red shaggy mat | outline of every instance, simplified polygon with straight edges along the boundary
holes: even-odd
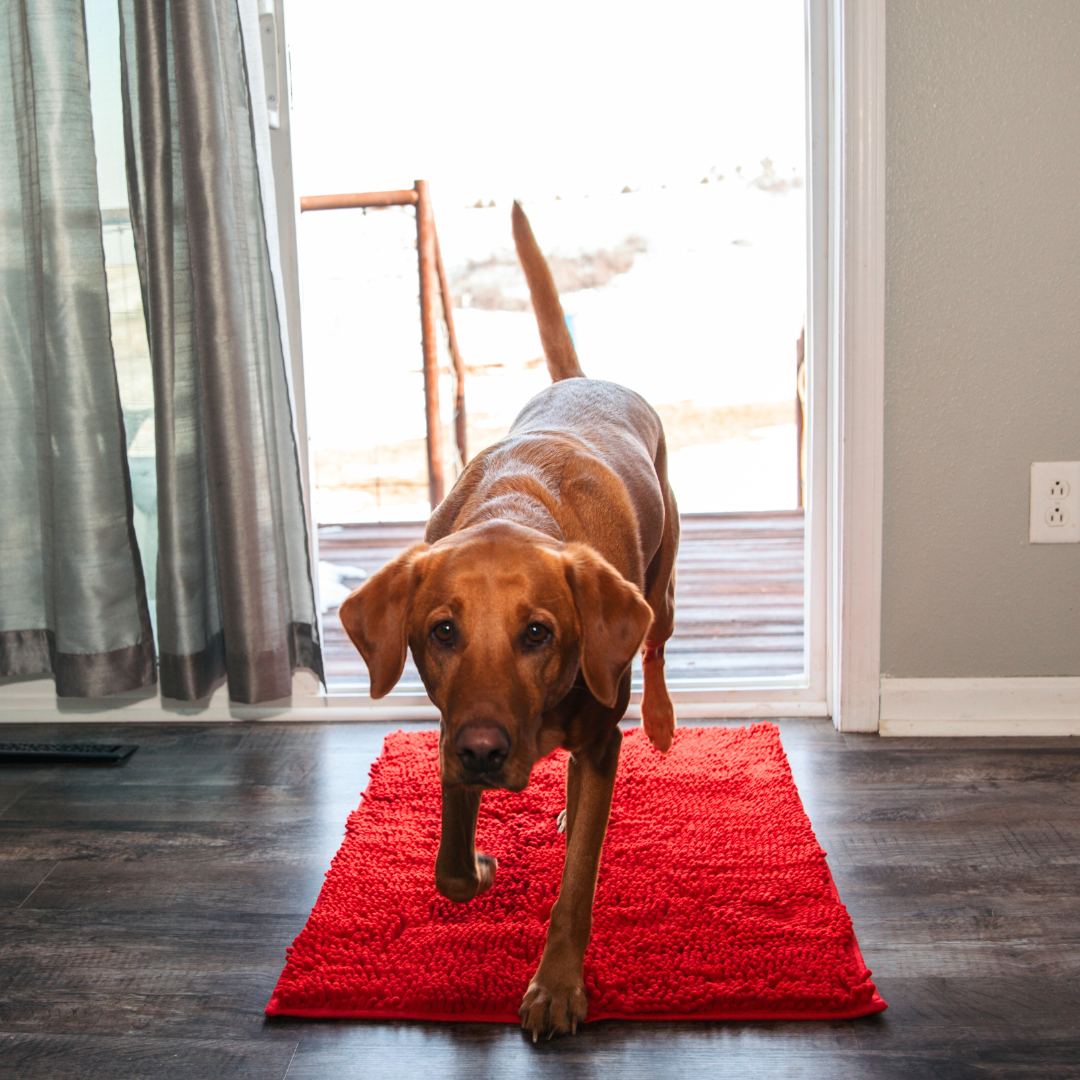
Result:
[[[639,729],[624,741],[596,898],[592,939],[584,962],[590,1019],[828,1019],[856,1017],[884,1009],[797,792],[775,725],[680,729],[666,758],[655,752]],[[555,826],[564,802],[565,752],[539,762],[524,793],[485,792],[478,827],[478,848],[499,859],[494,887],[467,905],[455,905],[435,893],[433,868],[439,839],[440,805],[436,731],[389,735],[307,924],[295,941],[266,1012],[301,1016],[518,1022],[517,1008],[539,959],[563,866],[564,839]]]

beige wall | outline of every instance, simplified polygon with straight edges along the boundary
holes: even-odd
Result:
[[[1028,545],[1028,466],[1031,460],[1080,460],[1080,0],[887,0],[887,262],[884,481],[882,673],[897,677],[1080,675],[1080,545]]]

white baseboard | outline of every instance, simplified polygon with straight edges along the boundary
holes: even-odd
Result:
[[[0,723],[111,722],[223,722],[244,720],[313,721],[438,721],[439,712],[424,694],[394,693],[376,702],[362,694],[319,694],[314,679],[299,672],[295,678],[292,699],[255,706],[230,703],[225,686],[220,687],[201,708],[137,694],[88,701],[57,699],[51,678],[0,684]],[[803,691],[775,688],[714,691],[676,689],[672,693],[678,718],[684,722],[696,719],[819,717],[828,716],[826,702],[810,700]],[[631,719],[640,719],[640,693],[634,693],[626,715]]]
[[[133,694],[95,700],[57,699],[51,678],[0,685],[0,723],[115,722],[130,723],[223,722],[246,720],[324,721],[333,720],[409,721],[438,720],[439,714],[425,694],[399,694],[374,702],[368,697],[335,697],[317,693],[317,684],[299,674],[294,679],[294,694],[290,699],[258,705],[241,705],[229,700],[226,686],[219,687],[205,704],[195,706],[177,702],[164,702],[156,695]]]
[[[1026,678],[933,678],[918,679],[882,678],[881,683],[881,709],[880,736],[1063,736],[1080,735],[1080,677],[1032,677]]]

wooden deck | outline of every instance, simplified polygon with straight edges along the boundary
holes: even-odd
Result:
[[[666,651],[669,683],[798,674],[804,670],[804,534],[802,510],[777,512],[683,516],[677,576],[675,633]],[[424,523],[322,525],[319,530],[319,556],[322,561],[358,568],[369,575],[409,545],[422,539]],[[333,691],[367,692],[367,669],[331,610],[324,617],[324,654],[328,686]],[[400,684],[403,689],[421,689],[419,677],[410,657]],[[345,579],[355,587],[363,579]],[[634,679],[640,684],[640,663]]]

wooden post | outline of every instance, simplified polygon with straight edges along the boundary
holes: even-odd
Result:
[[[417,180],[414,187],[417,194],[416,213],[424,380],[430,505],[433,510],[444,498],[444,464],[439,396],[436,299],[439,288],[437,264],[437,244],[433,213],[427,181]]]
[[[455,374],[455,389],[454,418],[456,442],[461,468],[468,462],[467,445],[467,426],[464,393],[465,371],[463,360],[458,345],[452,312],[452,299],[438,241],[436,236],[436,260],[442,300],[442,304],[449,342],[449,349]]]

